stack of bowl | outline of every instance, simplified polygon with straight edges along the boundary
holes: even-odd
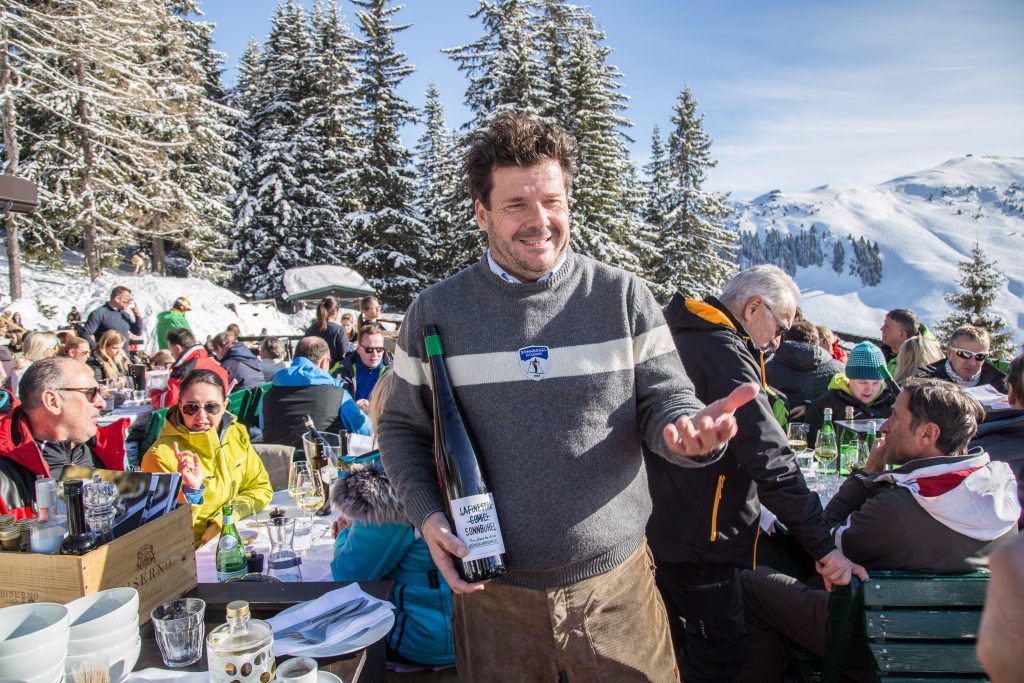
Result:
[[[67,647],[69,640],[69,610],[63,605],[48,603],[33,603],[0,609],[0,677],[21,680],[27,683],[58,683],[64,676]]]
[[[105,666],[108,670],[110,683],[116,683],[133,670],[140,654],[141,644],[139,629],[139,593],[134,588],[120,587],[91,594],[67,604],[70,623],[70,639],[67,646],[67,658],[65,664],[67,683],[73,683],[77,674],[88,668]]]
[[[5,551],[17,552],[20,548],[20,536],[21,530],[19,525],[15,521],[13,515],[3,513],[0,517],[0,546]]]

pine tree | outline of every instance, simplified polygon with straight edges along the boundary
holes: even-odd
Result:
[[[316,251],[309,222],[321,205],[322,198],[310,183],[316,177],[311,171],[311,161],[320,151],[313,136],[303,126],[307,122],[305,100],[312,87],[310,66],[312,46],[304,11],[298,3],[289,0],[278,4],[263,52],[259,73],[262,79],[259,86],[266,92],[253,102],[252,120],[245,127],[253,139],[242,176],[250,182],[244,204],[235,208],[239,212],[236,223],[246,226],[239,232],[236,245],[239,258],[235,276],[244,291],[259,297],[273,296],[280,290],[282,273],[289,268],[318,262],[325,256]]]
[[[643,169],[648,179],[645,184],[647,192],[647,200],[644,211],[644,218],[648,224],[658,228],[664,225],[671,191],[671,170],[669,166],[666,151],[660,133],[660,128],[655,126],[652,135],[650,160]]]
[[[447,277],[478,260],[483,250],[483,233],[476,227],[471,203],[462,183],[458,151],[454,136],[447,126],[438,88],[433,82],[428,88],[426,103],[423,111],[426,128],[419,140],[416,150],[418,182],[418,206],[428,228],[433,248],[429,264],[429,279],[436,281]]]
[[[240,257],[245,257],[241,247],[259,207],[257,199],[257,186],[258,170],[255,163],[260,153],[255,113],[261,109],[266,92],[263,87],[262,59],[258,42],[251,37],[239,60],[237,85],[229,95],[229,101],[240,114],[234,122],[234,139],[238,162],[236,191],[231,200],[233,214],[230,232],[232,247]],[[236,268],[234,274],[235,286],[244,292],[246,279],[241,268]]]
[[[944,295],[944,299],[953,307],[953,311],[937,325],[941,339],[949,339],[956,328],[968,324],[987,330],[991,337],[991,353],[998,358],[1010,358],[1014,352],[1013,334],[1006,319],[992,311],[992,306],[1007,278],[996,266],[994,262],[988,259],[977,241],[972,249],[970,258],[959,263],[960,276],[956,291]]]
[[[402,145],[399,132],[403,125],[416,119],[415,109],[395,92],[401,81],[413,71],[404,54],[395,49],[394,34],[405,29],[408,25],[393,25],[390,20],[402,7],[390,7],[388,0],[353,0],[354,4],[364,9],[356,13],[363,38],[358,53],[358,61],[362,78],[357,92],[363,111],[360,150],[356,158],[358,173],[358,192],[363,210],[349,214],[357,253],[354,260],[355,267],[379,293],[384,304],[404,309],[428,281],[424,269],[428,259],[428,230],[415,208],[415,180],[409,151]]]
[[[838,274],[842,274],[845,260],[845,250],[841,240],[837,239],[834,243],[833,252],[832,269]]]
[[[663,257],[654,277],[658,285],[675,289],[697,297],[718,293],[735,272],[735,234],[727,228],[725,222],[731,211],[727,204],[727,196],[703,190],[708,169],[718,164],[710,158],[711,139],[703,129],[703,115],[697,116],[697,102],[689,88],[685,86],[677,99],[672,120],[675,127],[669,138],[669,166],[671,170],[671,191],[664,223],[659,238]]]
[[[502,109],[512,108],[534,114],[544,114],[547,85],[534,51],[535,35],[527,1],[521,0],[479,0],[479,6],[469,17],[480,20],[486,33],[471,44],[441,50],[451,57],[466,75],[469,82],[464,101],[474,118],[465,125],[468,130],[474,130],[485,124],[489,118]]]

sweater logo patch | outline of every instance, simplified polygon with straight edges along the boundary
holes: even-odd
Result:
[[[530,346],[519,349],[520,366],[523,373],[529,378],[535,380],[541,380],[549,373],[549,348],[545,346]]]

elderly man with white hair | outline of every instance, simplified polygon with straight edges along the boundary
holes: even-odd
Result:
[[[806,486],[788,446],[787,437],[774,416],[766,389],[762,350],[788,331],[795,318],[800,294],[795,282],[778,267],[761,265],[737,274],[725,287],[720,298],[710,296],[701,301],[676,293],[664,312],[676,346],[701,402],[707,403],[729,394],[734,388],[754,381],[763,388],[758,397],[735,412],[738,430],[720,461],[703,468],[686,470],[655,456],[646,458],[654,508],[646,530],[657,565],[657,580],[667,603],[672,623],[685,622],[685,635],[674,629],[682,681],[732,681],[742,666],[746,637],[739,572],[754,565],[761,501],[768,505],[813,559],[827,584],[849,582],[852,571],[863,576],[863,569],[850,563],[834,543],[823,520],[820,500]]]

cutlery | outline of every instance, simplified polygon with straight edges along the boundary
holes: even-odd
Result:
[[[303,645],[321,645],[326,639],[327,632],[332,625],[340,620],[340,616],[333,618],[314,626],[303,629],[299,632],[299,636]],[[342,615],[345,619],[350,620],[378,609],[378,603],[363,606],[349,613]],[[356,636],[348,636],[345,640],[351,639]],[[359,635],[369,629],[365,629]]]
[[[363,607],[369,602],[364,598],[357,598],[344,603],[314,618],[299,623],[298,627],[293,626],[290,631],[276,634],[279,637],[295,637],[303,631],[308,629],[324,621],[329,622],[336,618]]]

